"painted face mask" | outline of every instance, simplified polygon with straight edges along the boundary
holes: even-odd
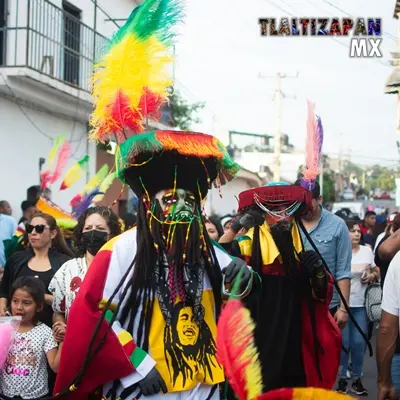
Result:
[[[187,191],[182,189],[178,189],[175,191],[169,191],[163,195],[162,199],[162,205],[164,217],[166,221],[189,222],[193,219],[196,206],[195,198],[190,191]]]
[[[90,231],[84,232],[82,235],[82,241],[83,245],[88,252],[93,256],[97,254],[97,253],[101,248],[107,241],[107,232],[96,230],[92,230]]]

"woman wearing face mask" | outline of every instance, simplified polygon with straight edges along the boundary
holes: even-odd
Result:
[[[119,219],[113,212],[110,207],[93,207],[86,210],[80,217],[73,233],[73,245],[76,258],[69,261],[64,264],[55,275],[50,283],[49,290],[54,295],[53,308],[54,311],[64,316],[67,321],[69,311],[85,276],[95,256],[100,249],[107,241],[121,233],[121,229]],[[64,328],[62,318],[55,324],[54,329],[58,329]]]
[[[31,276],[42,280],[46,288],[54,275],[64,263],[72,257],[73,253],[68,247],[62,234],[54,218],[47,214],[37,214],[26,227],[29,244],[27,249],[12,254],[6,263],[4,276],[0,286],[0,316],[4,316],[7,311],[9,304],[9,297],[12,285],[18,277]],[[39,316],[39,320],[50,327],[52,326],[52,316],[53,312],[51,308],[53,297],[47,292],[45,297],[46,303],[44,310]]]

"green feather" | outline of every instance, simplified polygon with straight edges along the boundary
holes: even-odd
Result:
[[[136,16],[141,8],[141,4],[133,10],[124,25],[116,32],[111,41],[110,46],[111,47],[119,43],[124,38],[126,34],[133,31],[133,26],[134,20]]]
[[[182,7],[178,0],[146,0],[138,11],[132,25],[133,31],[136,37],[144,41],[154,34],[161,42],[168,43],[174,36],[172,29],[176,24],[176,23],[182,20]]]
[[[79,167],[83,169],[87,166],[89,159],[89,155],[85,155],[82,159],[78,161],[79,166],[81,166]]]

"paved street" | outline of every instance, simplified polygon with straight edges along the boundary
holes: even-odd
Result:
[[[373,347],[374,353],[373,357],[369,357],[367,352],[364,365],[364,376],[363,383],[365,388],[369,391],[369,395],[364,397],[359,398],[366,399],[377,400],[377,373],[375,352],[376,346],[376,334],[377,332],[375,328],[373,337],[371,342]],[[351,383],[351,379],[349,382],[349,388]],[[355,395],[351,397],[357,398],[357,396]]]

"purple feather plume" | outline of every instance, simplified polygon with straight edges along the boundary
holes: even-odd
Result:
[[[303,177],[301,180],[301,186],[307,190],[313,190],[315,186],[317,176],[321,173],[322,155],[322,149],[324,134],[321,118],[314,113],[315,105],[308,101],[307,137],[306,144],[306,156],[305,165],[303,169]]]
[[[99,187],[95,187],[91,192],[83,196],[79,202],[75,205],[73,215],[77,218],[79,218],[90,206],[94,198],[98,195],[104,195],[104,193],[99,190]]]

